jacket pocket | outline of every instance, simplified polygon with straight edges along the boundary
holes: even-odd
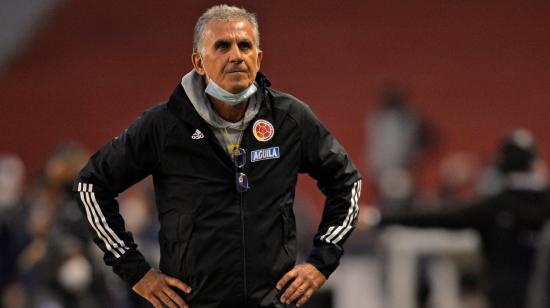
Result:
[[[193,230],[193,214],[168,213],[165,218],[161,220],[161,225],[159,235],[159,240],[161,247],[161,251],[160,270],[167,274],[182,278],[185,276],[184,269],[184,262]]]
[[[296,258],[296,231],[295,220],[293,216],[292,212],[289,206],[285,205],[281,205],[280,209],[281,213],[283,229],[283,247],[288,256],[293,260]]]

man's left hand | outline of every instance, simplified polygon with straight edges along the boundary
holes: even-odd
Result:
[[[318,289],[325,283],[326,278],[316,267],[309,263],[303,263],[296,266],[290,271],[285,274],[278,282],[275,288],[280,291],[291,281],[293,281],[288,287],[280,299],[281,303],[288,304],[292,303],[297,300],[296,307],[300,307],[306,303],[317,289]]]

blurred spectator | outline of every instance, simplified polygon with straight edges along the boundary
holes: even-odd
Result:
[[[387,82],[382,89],[378,110],[367,119],[366,126],[367,147],[366,151],[368,159],[366,163],[374,183],[378,186],[380,203],[384,211],[390,213],[396,213],[400,211],[402,206],[409,205],[414,193],[414,177],[412,169],[423,151],[430,142],[431,136],[426,124],[409,106],[407,95],[401,85],[395,82]]]
[[[101,251],[90,242],[86,225],[80,212],[73,199],[72,186],[74,178],[89,156],[83,147],[75,143],[68,143],[60,146],[49,156],[38,174],[32,179],[30,189],[24,191],[24,177],[25,169],[21,159],[13,155],[0,155],[0,243],[3,247],[0,256],[0,308],[44,307],[53,308],[69,307],[85,308],[110,306],[124,308],[151,307],[149,303],[137,296],[103,264]],[[128,230],[132,231],[145,256],[151,264],[158,264],[158,225],[155,219],[154,200],[151,179],[148,178],[120,197],[120,207],[126,218]]]
[[[543,225],[550,216],[550,193],[547,186],[547,170],[544,163],[538,158],[537,151],[532,135],[527,130],[516,130],[502,142],[496,164],[503,177],[504,189],[496,195],[482,199],[469,206],[437,213],[422,213],[398,216],[384,217],[381,222],[382,225],[397,224],[420,227],[436,227],[452,229],[472,228],[480,234],[484,261],[484,270],[487,282],[487,294],[492,308],[520,308],[525,306],[527,287],[531,276],[531,272],[538,236]]]
[[[20,158],[14,155],[0,155],[0,244],[2,247],[2,252],[0,255],[0,305],[3,307],[25,307],[25,302],[24,297],[19,296],[23,291],[22,287],[17,281],[17,257],[26,243],[26,239],[17,231],[19,222],[23,219],[22,208],[22,197],[25,168]]]
[[[25,169],[24,165],[20,158],[15,155],[0,155],[0,211],[8,210],[18,205],[21,201],[23,190],[23,185]]]
[[[102,274],[94,264],[92,246],[88,244],[87,231],[81,221],[83,219],[72,197],[72,182],[78,171],[84,164],[87,158],[87,153],[80,145],[71,143],[60,146],[47,160],[40,175],[34,184],[25,202],[27,213],[25,223],[20,225],[19,232],[27,235],[28,243],[18,257],[18,267],[21,281],[29,293],[28,299],[33,307],[93,307],[104,306],[108,301],[108,295]]]

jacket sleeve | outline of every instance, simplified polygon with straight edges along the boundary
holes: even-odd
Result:
[[[361,176],[344,149],[321,123],[309,108],[306,108],[302,120],[302,133],[301,148],[302,156],[300,168],[300,172],[306,172],[317,182],[317,186],[326,197],[322,218],[317,232],[314,238],[314,246],[307,260],[323,273],[327,278],[336,269],[343,251],[343,245],[356,224],[359,208],[359,200],[361,189]]]
[[[95,242],[104,253],[104,260],[107,265],[112,266],[114,272],[132,286],[151,268],[138,250],[131,234],[125,230],[124,220],[119,213],[119,206],[116,198],[119,193],[152,173],[159,159],[158,131],[153,124],[152,118],[145,113],[139,119],[119,136],[113,139],[94,154],[75,180],[73,187],[75,198],[88,224]]]

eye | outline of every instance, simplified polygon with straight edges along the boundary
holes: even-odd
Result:
[[[252,48],[252,44],[250,42],[244,41],[246,42],[239,42],[238,46],[240,50],[250,50]]]
[[[229,49],[230,45],[230,43],[225,41],[220,41],[215,44],[215,48],[218,50],[225,50]]]

